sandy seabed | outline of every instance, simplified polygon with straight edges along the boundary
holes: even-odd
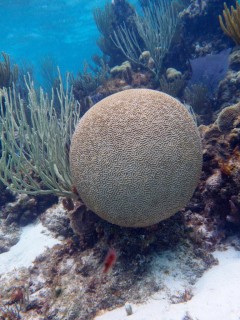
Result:
[[[185,320],[240,320],[240,305],[239,301],[240,281],[240,252],[229,244],[224,246],[222,250],[215,251],[213,255],[217,259],[218,263],[205,272],[194,284],[191,284],[191,273],[187,267],[185,258],[186,254],[185,249],[174,251],[169,250],[164,252],[161,256],[155,255],[151,263],[151,273],[155,280],[160,283],[160,290],[149,298],[142,304],[134,304],[130,301],[128,301],[132,309],[132,315],[127,315],[125,306],[109,311],[100,310],[94,319],[97,320]],[[60,241],[53,238],[40,223],[36,223],[23,228],[20,241],[7,252],[0,255],[0,278],[5,279],[10,274],[17,272],[18,268],[28,267],[37,256]],[[179,300],[179,296],[185,297],[185,302]],[[31,244],[34,237],[34,246]]]
[[[229,247],[224,251],[218,251],[214,252],[214,257],[218,259],[219,264],[214,266],[203,275],[191,289],[193,296],[189,301],[180,303],[173,303],[168,299],[173,294],[184,287],[188,289],[189,285],[187,281],[183,282],[181,278],[165,277],[163,291],[150,297],[146,303],[138,305],[132,305],[133,314],[128,317],[124,307],[113,310],[95,318],[95,320],[168,320],[232,320],[240,320],[240,314],[239,293],[240,289],[240,252],[233,248]],[[161,269],[158,268],[156,271],[161,278],[162,276]],[[174,265],[179,264],[179,260],[173,263]]]

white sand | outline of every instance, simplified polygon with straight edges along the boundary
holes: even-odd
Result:
[[[7,252],[0,254],[0,274],[6,273],[18,268],[23,267],[29,267],[36,257],[45,251],[47,247],[51,247],[60,242],[51,236],[46,228],[42,226],[42,225],[39,221],[38,223],[29,225],[22,228],[22,233],[19,242],[15,245]]]
[[[151,297],[145,304],[137,305],[132,305],[133,311],[133,315],[127,316],[124,307],[107,312],[102,315],[95,318],[95,320],[182,320],[188,314],[194,320],[240,320],[240,252],[232,248],[228,248],[228,250],[221,252],[215,252],[214,255],[219,261],[219,265],[214,266],[203,275],[192,288],[193,295],[192,299],[184,303],[171,303],[164,292]],[[175,278],[175,283],[172,277],[168,277],[169,281],[163,284],[167,287],[162,290],[172,292],[183,286],[182,279]],[[161,271],[156,262],[156,266],[160,277],[162,277]],[[186,283],[186,288],[190,286]]]
[[[225,251],[218,251],[213,254],[219,261],[219,265],[214,266],[209,270],[198,280],[194,286],[190,286],[191,267],[186,268],[187,263],[184,259],[184,255],[171,252],[163,253],[161,257],[157,257],[152,264],[153,268],[152,275],[161,285],[161,290],[153,296],[144,304],[136,305],[130,303],[133,309],[133,315],[127,316],[124,306],[104,314],[95,318],[95,320],[182,320],[187,313],[194,320],[240,320],[240,252],[230,247]],[[0,275],[16,270],[21,267],[26,267],[30,266],[34,259],[44,251],[47,247],[51,247],[60,242],[50,236],[46,228],[40,223],[23,227],[20,241],[7,252],[0,254]],[[185,289],[191,289],[193,294],[192,300],[182,303],[175,303],[170,299],[174,296],[180,296]]]

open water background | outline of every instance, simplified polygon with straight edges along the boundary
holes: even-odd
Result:
[[[90,61],[93,54],[101,54],[96,42],[99,36],[99,33],[95,24],[92,12],[95,7],[103,7],[106,2],[105,0],[0,0],[0,51],[9,54],[12,61],[19,65],[29,66],[30,65],[34,67],[34,74],[39,73],[39,67],[43,58],[47,56],[53,59],[63,72],[70,71],[75,73],[81,69],[85,60]],[[136,6],[137,0],[128,1]]]

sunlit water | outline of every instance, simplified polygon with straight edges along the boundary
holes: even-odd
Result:
[[[0,51],[8,53],[13,61],[20,65],[30,65],[34,66],[34,72],[37,73],[42,60],[45,56],[50,56],[63,71],[67,70],[73,72],[82,69],[83,63],[86,60],[90,61],[93,54],[101,54],[99,49],[96,43],[99,33],[95,24],[92,11],[97,7],[103,7],[106,2],[105,0],[25,0],[0,0],[0,34],[1,44]],[[136,4],[138,0],[132,0],[131,3]]]

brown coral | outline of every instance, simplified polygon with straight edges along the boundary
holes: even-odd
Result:
[[[70,165],[74,182],[84,203],[93,211],[104,219],[116,224],[129,227],[142,227],[151,225],[167,218],[187,204],[196,186],[201,169],[202,155],[200,140],[197,128],[192,118],[184,106],[174,98],[161,92],[145,89],[131,89],[113,95],[104,99],[91,108],[83,117],[77,127],[72,140],[70,154]]]
[[[219,131],[226,133],[226,132],[230,132],[231,130],[234,126],[234,122],[236,119],[240,114],[240,103],[225,108],[220,112],[216,121]]]
[[[219,15],[219,19],[220,25],[225,34],[232,38],[237,45],[239,45],[240,43],[240,6],[237,0],[236,3],[236,10],[232,5],[230,11],[226,4],[227,3],[224,3],[224,7],[223,14],[225,20],[225,24],[224,24],[222,16]]]

